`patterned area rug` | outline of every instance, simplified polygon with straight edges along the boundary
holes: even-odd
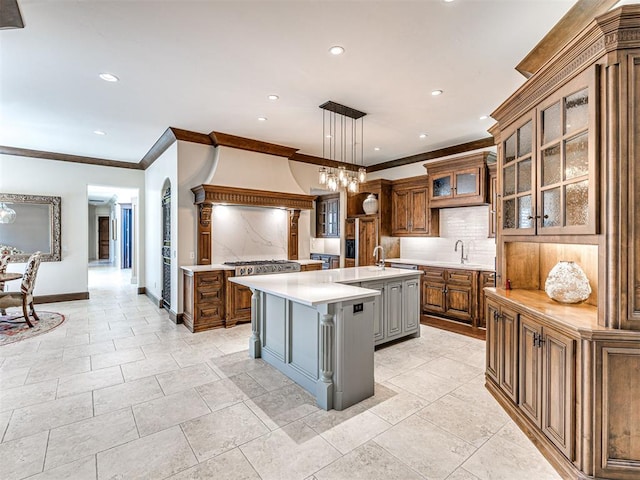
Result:
[[[23,317],[12,320],[12,315],[0,316],[0,346],[5,345],[23,340],[45,333],[61,325],[65,321],[65,316],[59,313],[39,311],[35,310],[41,321],[34,321],[32,316],[30,319],[34,326],[33,328],[29,328]]]

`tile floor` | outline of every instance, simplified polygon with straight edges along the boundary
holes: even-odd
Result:
[[[342,412],[318,410],[311,395],[262,361],[247,358],[249,326],[191,334],[181,325],[175,325],[144,296],[136,295],[134,286],[120,284],[126,276],[110,267],[97,267],[90,270],[91,300],[42,305],[38,309],[63,312],[68,320],[58,329],[27,341],[0,347],[0,479],[15,479],[284,479],[288,480],[423,479],[556,479],[560,478],[483,387],[484,342],[422,326],[422,336],[378,350],[375,355],[376,395]]]

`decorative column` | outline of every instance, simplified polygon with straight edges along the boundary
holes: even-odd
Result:
[[[298,223],[300,215],[300,210],[289,210],[288,233],[288,259],[293,260],[298,260],[298,242],[299,238],[298,231]]]
[[[212,263],[211,256],[211,249],[212,239],[211,224],[212,204],[208,203],[202,203],[198,205],[198,228],[197,232],[198,236],[197,241],[197,265],[207,265]]]
[[[322,317],[320,325],[321,326],[320,337],[320,377],[317,383],[316,398],[318,405],[325,410],[329,410],[333,408],[333,395],[334,393],[333,376],[335,348],[335,325],[333,321],[334,315],[328,312],[328,305],[324,305],[319,308],[319,313]]]
[[[251,318],[252,334],[249,343],[249,356],[252,358],[261,358],[260,317],[260,292],[257,290],[252,288],[251,307]]]

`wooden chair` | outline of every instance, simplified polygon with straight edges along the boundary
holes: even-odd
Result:
[[[33,302],[33,290],[35,286],[36,275],[40,264],[41,258],[40,252],[35,252],[28,260],[22,280],[21,288],[20,292],[0,292],[0,310],[4,310],[11,307],[18,307],[22,306],[23,316],[29,327],[34,327],[29,318],[27,306],[30,306],[31,314],[36,321],[40,321],[34,309]],[[21,318],[19,316],[13,318]]]
[[[0,274],[4,274],[5,273],[10,259],[10,255],[0,255]],[[4,281],[0,281],[0,292],[3,292],[5,283]]]

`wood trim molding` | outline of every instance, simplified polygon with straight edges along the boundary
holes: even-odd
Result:
[[[288,209],[309,210],[313,209],[313,202],[316,197],[308,195],[259,190],[232,187],[215,185],[204,185],[204,184],[191,189],[195,198],[194,202],[196,205],[203,204],[225,203],[226,204]]]
[[[79,163],[120,168],[139,169],[143,168],[137,163],[118,161],[98,158],[42,151],[4,146],[0,146],[0,154],[10,155],[51,160]]]
[[[289,213],[289,218],[287,223],[288,243],[288,260],[298,260],[299,256],[299,251],[298,244],[299,238],[298,229],[298,225],[300,214],[300,210],[291,210]]]
[[[527,55],[516,67],[516,70],[527,78],[532,76],[537,71],[559,51],[563,47],[572,40],[575,33],[580,31],[586,27],[594,18],[608,12],[619,0],[579,0]]]
[[[212,131],[209,135],[214,146],[223,146],[250,151],[285,157],[289,158],[299,149],[280,145],[219,132]]]
[[[212,263],[211,255],[212,243],[212,226],[211,222],[212,204],[204,203],[198,204],[197,245],[197,265],[206,265]]]
[[[353,171],[357,171],[363,165],[358,165],[353,163],[343,162],[327,159],[297,152],[296,151],[288,160],[304,163],[314,164],[316,165],[334,168],[344,167],[348,170]]]
[[[74,293],[58,294],[35,296],[34,299],[34,304],[42,304],[62,302],[72,301],[79,300],[84,300],[89,299],[89,292],[76,292]]]
[[[168,128],[171,130],[176,140],[184,141],[201,144],[208,145],[214,145],[214,141],[209,135],[188,130],[180,129],[173,127]]]
[[[495,144],[493,136],[476,140],[469,142],[410,156],[386,162],[373,165],[367,167],[367,172],[373,172],[410,164],[439,158],[494,146]]]

